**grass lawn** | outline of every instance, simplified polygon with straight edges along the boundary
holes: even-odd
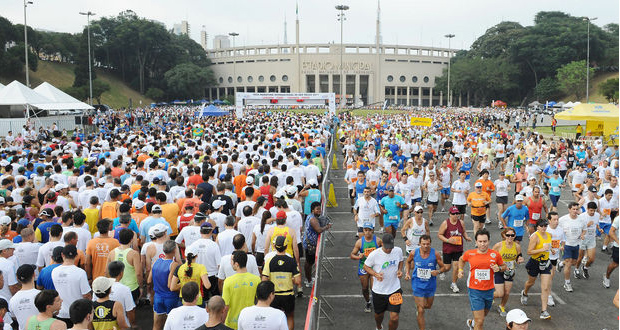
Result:
[[[562,133],[571,133],[575,134],[575,127],[577,126],[557,126],[556,129],[556,135],[558,135]],[[536,131],[543,134],[552,134],[552,131],[550,126],[544,126],[538,127],[534,130]]]

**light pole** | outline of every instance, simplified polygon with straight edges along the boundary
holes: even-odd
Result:
[[[87,12],[81,12],[78,14],[87,16],[87,28],[88,50],[88,56],[89,78],[89,104],[92,106],[93,93],[92,80],[91,54],[90,35],[90,16],[92,16],[96,15],[96,14],[89,11]]]
[[[448,73],[447,92],[448,96],[446,97],[448,98],[447,105],[449,107],[451,107],[451,98],[450,79],[451,59],[451,38],[455,37],[455,35],[453,34],[448,34],[444,36],[449,39],[448,40],[449,44],[448,49],[449,54],[448,69]]]
[[[235,56],[236,58],[235,41],[236,37],[240,35],[238,34],[240,33],[232,32],[228,34],[230,35],[228,36],[232,36],[233,40],[233,85],[236,85],[237,78],[236,75],[236,61]],[[236,88],[235,86],[234,91],[236,94]]]
[[[25,53],[25,66],[26,82],[26,86],[30,87],[29,78],[29,71],[28,52],[28,48],[27,29],[27,17],[26,13],[27,13],[26,9],[29,4],[33,4],[33,2],[32,1],[24,0],[24,31]]]
[[[338,5],[334,8],[340,12],[338,15],[338,21],[340,21],[340,79],[340,108],[341,110],[346,102],[346,97],[344,94],[344,77],[343,54],[344,50],[343,49],[343,23],[345,19],[345,11],[349,9],[349,6],[345,5]]]
[[[585,16],[582,20],[587,21],[587,57],[586,64],[587,68],[586,79],[586,103],[589,103],[589,62],[590,42],[590,33],[589,35],[590,29],[590,22],[597,19],[597,17],[592,18],[586,17]]]

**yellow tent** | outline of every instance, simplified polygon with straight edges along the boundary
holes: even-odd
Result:
[[[555,115],[555,119],[570,120],[587,120],[586,132],[590,132],[594,136],[604,136],[608,138],[612,135],[617,141],[618,137],[619,107],[612,104],[579,104],[572,108]]]

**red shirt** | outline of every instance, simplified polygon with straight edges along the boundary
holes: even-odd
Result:
[[[463,255],[463,260],[470,263],[470,271],[467,282],[470,289],[483,290],[489,290],[494,289],[494,273],[490,266],[493,264],[500,266],[504,264],[502,257],[496,250],[489,249],[483,254],[479,253],[477,249],[467,250]]]
[[[187,186],[188,185],[193,184],[196,186],[200,185],[199,184],[204,182],[201,175],[195,174],[188,178]]]

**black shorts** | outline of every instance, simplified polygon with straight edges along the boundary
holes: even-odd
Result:
[[[299,256],[300,260],[304,255],[304,250],[303,245],[301,242],[297,244]]]
[[[349,197],[352,199],[356,198],[355,197],[355,193],[354,189],[349,189]]]
[[[463,253],[462,250],[461,252],[445,253],[443,253],[442,258],[444,264],[450,264],[453,262],[458,262]]]
[[[373,292],[372,295],[372,302],[375,314],[381,314],[387,311],[392,312],[399,313],[402,304],[394,305],[390,303],[389,299],[391,295],[386,295],[380,294]],[[398,290],[392,294],[400,293],[402,296],[402,289],[398,289]]]
[[[295,296],[292,294],[288,294],[286,295],[275,295],[275,297],[271,304],[271,307],[281,310],[287,315],[294,311],[295,307]]]
[[[305,251],[306,259],[305,257],[306,263],[308,263],[310,265],[314,265],[315,261],[315,257],[316,249],[314,248],[312,249],[305,249]]]
[[[255,256],[257,265],[259,267],[263,267],[264,265],[264,256],[265,256],[264,252],[256,252]]]
[[[453,205],[456,206],[459,211],[459,214],[465,214],[466,212],[466,206],[468,205]]]
[[[211,287],[207,290],[202,284],[201,286],[204,293],[204,297],[203,302],[208,301],[211,297],[222,294],[219,292],[218,281],[218,277],[215,275],[208,277]]]
[[[506,282],[513,282],[514,278],[514,275],[507,278],[504,276],[504,272],[495,272],[494,275],[494,284],[503,284]]]
[[[473,222],[474,221],[475,221],[484,223],[486,220],[486,215],[472,215],[471,217]]]
[[[619,263],[619,248],[617,247],[612,247],[612,261],[617,264]]]
[[[554,267],[557,265],[558,259],[550,259],[551,265]]]
[[[508,202],[508,196],[496,196],[496,203],[507,204]]]
[[[540,275],[545,274],[551,274],[551,267],[552,267],[551,263],[544,269],[540,269],[539,265],[540,265],[539,261],[538,261],[534,259],[530,258],[525,267],[529,276],[533,277],[537,277],[540,273]]]
[[[141,292],[139,287],[137,288],[131,292],[132,296],[132,298],[137,305],[137,303],[140,297]]]
[[[438,205],[438,201],[431,201],[427,200],[427,204],[429,205],[433,205],[437,206]]]

